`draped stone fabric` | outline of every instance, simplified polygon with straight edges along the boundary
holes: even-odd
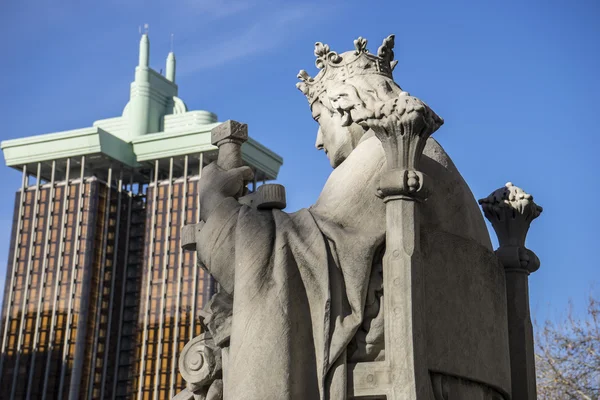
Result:
[[[346,398],[346,348],[362,322],[366,294],[373,261],[384,244],[385,234],[385,203],[375,195],[380,173],[384,166],[385,159],[380,141],[368,133],[346,160],[333,171],[315,205],[294,213],[278,211],[260,211],[241,205],[234,198],[226,198],[208,218],[198,240],[198,260],[205,266],[227,292],[234,293],[233,314],[229,358],[224,361],[224,392],[226,400],[302,399],[327,399],[342,400]],[[470,239],[490,250],[491,246],[479,211],[471,193],[449,158],[435,141],[430,139],[425,150],[422,170],[435,181],[434,192],[423,206],[422,224],[434,230],[449,232]]]

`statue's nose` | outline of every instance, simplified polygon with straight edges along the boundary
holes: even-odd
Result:
[[[315,146],[317,149],[318,150],[323,150],[324,146],[323,141],[323,137],[321,128],[319,127],[317,134],[315,145]]]

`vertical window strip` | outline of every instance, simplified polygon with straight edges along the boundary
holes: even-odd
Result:
[[[179,231],[180,229],[179,240],[177,241],[178,249],[177,279],[175,315],[175,322],[173,328],[173,353],[171,359],[171,378],[170,383],[169,398],[173,398],[174,394],[177,375],[177,369],[176,369],[179,350],[179,338],[180,322],[181,306],[180,308],[181,299],[182,269],[184,264],[183,251],[181,244],[181,230],[185,224],[187,219],[187,205],[188,171],[188,155],[184,155],[184,167],[182,187],[179,193],[179,206],[177,210],[180,216],[180,222]]]
[[[23,165],[22,182],[19,201],[19,206],[17,228],[15,231],[16,238],[15,242],[11,275],[11,279],[9,289],[9,295],[7,299],[6,310],[1,351],[0,358],[0,377],[4,376],[3,373],[3,369],[7,351],[8,338],[8,334],[11,324],[11,314],[12,304],[14,300],[15,292],[15,284],[19,260],[19,256],[21,249],[22,229],[26,198],[26,189],[28,181],[27,166]]]
[[[56,160],[52,160],[51,176],[49,192],[49,196],[46,200],[47,207],[46,210],[46,225],[44,240],[43,261],[41,283],[41,290],[38,297],[36,312],[34,339],[32,350],[30,370],[28,379],[26,400],[30,400],[33,387],[33,380],[35,369],[36,356],[39,348],[40,334],[40,326],[43,302],[47,284],[48,269],[48,265],[50,253],[51,231],[53,227],[55,194],[56,194],[55,182]]]
[[[68,222],[68,207],[70,199],[70,184],[69,180],[70,168],[70,158],[66,160],[65,187],[63,193],[63,199],[59,244],[58,259],[55,265],[55,285],[52,298],[53,298],[52,312],[47,350],[47,356],[42,393],[42,400],[45,400],[48,392],[48,382],[50,374],[52,354],[54,347],[54,342],[56,334],[57,312],[59,292],[61,281],[62,271],[64,264],[65,241],[66,239],[65,234]]]
[[[68,368],[68,361],[70,352],[71,342],[70,338],[73,315],[73,303],[75,295],[76,280],[80,255],[80,247],[82,228],[81,226],[84,207],[85,183],[84,175],[85,171],[85,156],[81,156],[79,199],[77,208],[75,245],[72,253],[73,255],[71,269],[71,277],[67,311],[66,326],[63,346],[62,365],[60,376],[60,380],[57,398],[62,398],[65,382],[65,375]]]
[[[198,268],[197,262],[194,262],[193,270],[192,305],[191,313],[190,330],[190,341],[195,337],[196,323],[197,303],[195,299],[197,294],[197,290]],[[198,174],[196,209],[196,220],[198,224],[200,221],[200,183],[202,175],[202,171],[204,162],[204,154],[200,152],[199,159],[199,167]],[[198,259],[197,258],[196,254],[195,255],[194,260]]]
[[[23,349],[23,342],[26,332],[25,321],[26,323],[27,308],[29,301],[29,291],[31,284],[31,278],[35,255],[34,248],[36,241],[38,230],[38,224],[40,200],[41,164],[37,162],[37,167],[35,191],[33,196],[34,207],[32,215],[32,222],[30,226],[29,244],[29,248],[26,266],[26,276],[24,286],[24,291],[22,299],[21,316],[17,335],[18,335],[17,349],[14,369],[13,370],[13,376],[10,394],[10,400],[14,400],[20,368],[19,367],[20,360]]]
[[[126,284],[128,280],[128,264],[130,235],[131,218],[133,198],[133,171],[130,171],[131,175],[130,176],[129,190],[127,190],[128,202],[127,212],[126,235],[124,258],[124,269],[122,283],[120,308],[118,320],[119,322],[117,338],[117,343],[115,353],[115,368],[113,382],[112,400],[115,400],[117,395],[119,371],[120,365],[121,340],[123,329],[124,308],[126,299]]]
[[[157,347],[155,358],[156,359],[155,368],[154,395],[154,399],[158,400],[161,389],[159,385],[162,379],[160,379],[164,344],[163,345],[164,335],[165,303],[166,291],[168,280],[168,272],[170,249],[172,209],[173,185],[173,157],[169,158],[169,171],[167,193],[167,207],[165,209],[163,200],[163,218],[166,218],[163,231],[163,245],[162,254],[163,258],[161,292],[159,313],[159,321]]]
[[[118,250],[120,238],[121,222],[122,187],[123,185],[123,172],[121,168],[117,186],[117,212],[115,229],[116,229],[113,248],[112,269],[111,284],[109,300],[107,333],[105,345],[100,390],[100,400],[104,400],[104,394],[106,383],[107,369],[109,361],[108,357],[110,347],[111,331],[112,327],[114,294],[118,259]],[[127,281],[124,274],[122,277],[123,282]],[[118,370],[118,362],[114,366],[115,370]]]
[[[154,181],[154,197],[153,202],[150,235],[148,254],[147,279],[146,291],[145,296],[142,300],[144,305],[144,318],[141,355],[140,360],[140,371],[138,381],[138,399],[143,399],[143,391],[145,384],[145,375],[144,377],[147,359],[148,322],[149,312],[149,307],[151,296],[152,273],[155,249],[155,239],[157,206],[159,193],[158,186],[159,160],[155,160]]]
[[[112,167],[109,166],[106,187],[103,221],[103,230],[101,243],[102,247],[100,266],[100,272],[98,282],[98,288],[96,305],[95,310],[94,335],[91,360],[92,364],[89,378],[87,399],[91,400],[95,383],[96,367],[96,363],[98,348],[99,337],[102,309],[102,304],[105,280],[106,259],[108,244],[108,233],[110,212],[112,183]],[[110,336],[110,332],[106,332],[106,336]],[[106,347],[103,351],[107,352]]]

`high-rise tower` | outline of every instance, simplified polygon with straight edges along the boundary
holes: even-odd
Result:
[[[175,55],[168,53],[165,77],[149,67],[149,37],[145,34],[141,37],[139,60],[129,100],[120,117],[95,121],[91,127],[1,142],[7,165],[22,172],[22,184],[16,195],[0,331],[0,399],[169,399],[184,386],[177,370],[177,358],[185,343],[200,332],[198,310],[214,291],[212,280],[197,268],[194,254],[180,250],[180,227],[199,220],[198,181],[203,166],[215,158],[217,149],[210,142],[210,130],[218,124],[216,115],[207,111],[189,111],[178,95],[175,79]],[[256,181],[275,180],[283,159],[251,138],[243,147],[243,159],[255,170]]]

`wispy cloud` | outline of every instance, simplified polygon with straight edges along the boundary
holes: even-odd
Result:
[[[299,24],[311,15],[314,9],[307,6],[295,6],[268,12],[255,19],[253,23],[234,35],[229,35],[226,39],[215,42],[211,42],[207,48],[205,40],[189,40],[185,49],[179,52],[178,57],[180,61],[178,73],[184,75],[202,70],[216,67],[227,63],[274,49],[283,44],[291,27],[295,24]]]
[[[244,0],[243,1],[237,0],[184,0],[185,7],[185,11],[203,15],[207,17],[215,19],[222,18],[237,14],[255,7],[257,3],[255,2]]]

